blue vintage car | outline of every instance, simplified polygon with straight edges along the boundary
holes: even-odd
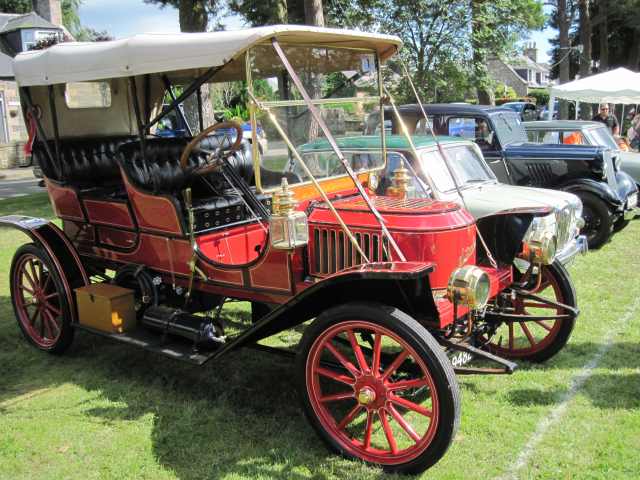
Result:
[[[614,162],[612,150],[602,146],[537,144],[530,143],[517,113],[506,108],[465,104],[427,104],[423,107],[436,134],[462,137],[473,140],[480,147],[487,162],[500,182],[515,185],[549,188],[571,192],[577,195],[583,202],[583,217],[585,224],[582,231],[587,237],[590,248],[598,248],[609,240],[613,232],[622,229],[637,212],[638,189],[635,181]],[[405,105],[398,109],[409,131],[415,134],[430,134],[419,105]],[[392,120],[392,133],[400,133],[399,125],[391,109],[385,109],[385,116]]]

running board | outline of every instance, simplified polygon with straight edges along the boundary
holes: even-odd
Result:
[[[75,328],[81,330],[122,343],[140,348],[172,359],[182,361],[194,365],[202,365],[213,357],[217,350],[195,350],[192,343],[169,337],[164,341],[162,336],[144,329],[140,328],[127,333],[109,333],[82,325],[78,324],[73,324]]]

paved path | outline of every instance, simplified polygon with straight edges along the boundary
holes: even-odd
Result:
[[[32,173],[30,178],[20,178],[16,179],[8,177],[0,178],[0,199],[20,197],[34,193],[45,192],[44,188],[38,186],[39,179],[35,178]],[[0,170],[0,177],[2,176],[2,170]]]

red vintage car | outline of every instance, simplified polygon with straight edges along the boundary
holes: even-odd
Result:
[[[253,347],[295,358],[299,391],[304,411],[322,439],[336,452],[399,472],[417,473],[438,462],[451,443],[460,421],[460,394],[455,373],[511,373],[517,365],[508,360],[516,338],[495,338],[500,325],[543,326],[540,342],[554,343],[563,322],[574,322],[577,309],[530,293],[530,287],[542,282],[540,266],[553,260],[554,236],[542,231],[522,241],[532,219],[549,211],[519,212],[519,230],[505,237],[509,247],[499,257],[481,245],[472,215],[454,203],[406,197],[400,168],[386,197],[375,195],[376,173],[384,169],[386,156],[340,150],[334,138],[361,131],[365,115],[382,105],[380,65],[401,46],[397,37],[349,31],[292,26],[276,26],[231,32],[169,35],[142,35],[110,42],[56,45],[46,50],[19,54],[14,64],[26,117],[37,133],[34,147],[60,227],[46,220],[19,216],[1,217],[0,223],[23,230],[33,241],[17,250],[11,268],[11,294],[18,324],[27,339],[40,350],[60,354],[71,345],[75,331],[85,331],[197,365],[218,359],[240,347]],[[251,141],[244,140],[241,128],[231,121],[207,125],[207,112],[223,98],[239,98],[254,128]],[[253,321],[240,328],[225,325],[221,310],[228,300],[250,301]],[[182,117],[189,130],[187,138],[161,138],[155,134],[158,122],[172,112]],[[303,337],[295,349],[277,349],[268,339],[283,330],[304,326]],[[332,144],[332,151],[304,160],[296,147],[322,136]],[[259,119],[269,137],[268,150],[259,149],[256,125]],[[516,256],[530,262],[528,271],[514,273],[513,261]],[[543,309],[543,314],[515,308],[523,300]],[[381,128],[380,151],[385,152],[385,134]],[[492,345],[502,345],[500,357],[492,352]]]

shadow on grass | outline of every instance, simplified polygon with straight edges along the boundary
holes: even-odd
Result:
[[[331,476],[350,478],[364,474],[376,476],[376,470],[367,468],[357,462],[341,461],[326,449],[302,414],[296,396],[293,365],[280,358],[249,350],[240,351],[217,362],[198,367],[180,363],[85,333],[77,335],[73,346],[65,355],[57,357],[37,351],[24,340],[13,320],[10,301],[5,297],[0,299],[0,318],[5,320],[0,327],[0,340],[7,350],[0,354],[0,361],[10,370],[0,378],[0,402],[7,408],[14,408],[21,402],[69,382],[87,391],[87,400],[68,407],[107,425],[137,420],[149,415],[153,415],[152,444],[154,459],[181,479],[220,478],[227,476],[293,479],[322,479],[329,475],[320,473],[330,461]],[[96,399],[106,399],[110,404],[105,405]]]

